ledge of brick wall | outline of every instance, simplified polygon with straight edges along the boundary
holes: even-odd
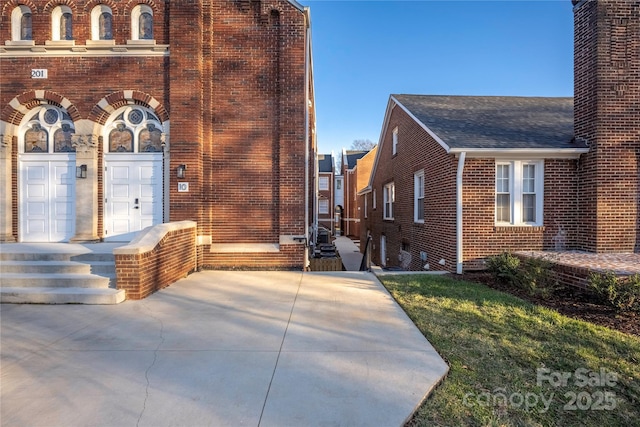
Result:
[[[179,221],[149,227],[141,231],[136,238],[127,245],[114,249],[116,268],[116,288],[125,290],[127,299],[137,300],[142,299],[155,292],[186,276],[197,269],[196,236],[196,221]]]

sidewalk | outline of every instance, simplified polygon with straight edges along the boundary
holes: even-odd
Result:
[[[373,275],[359,272],[324,273],[231,271],[207,271],[194,274],[141,301],[131,301],[109,306],[71,305],[1,305],[0,361],[1,365],[0,418],[2,426],[198,426],[401,426],[448,370],[447,365]]]
[[[360,266],[362,259],[362,253],[360,253],[359,247],[349,237],[343,236],[337,236],[333,242],[342,260],[344,266],[347,271],[359,271]]]

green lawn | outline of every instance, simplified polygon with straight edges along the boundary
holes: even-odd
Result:
[[[479,284],[454,280],[443,276],[423,275],[381,276],[383,283],[439,353],[450,365],[450,373],[418,410],[409,426],[640,426],[640,338],[563,316],[554,311],[537,306]]]

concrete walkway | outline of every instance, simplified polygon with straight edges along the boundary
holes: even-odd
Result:
[[[337,236],[333,242],[342,259],[343,265],[347,271],[359,271],[360,266],[363,256],[358,246],[354,242],[353,240],[345,236]]]
[[[371,273],[349,272],[333,273],[208,271],[194,274],[145,299],[108,306],[70,305],[1,305],[1,361],[0,418],[2,426],[298,426],[401,426],[428,393],[444,376],[449,368]]]

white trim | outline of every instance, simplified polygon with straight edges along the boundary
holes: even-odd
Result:
[[[398,128],[397,126],[393,129],[392,134],[392,155],[396,155],[398,151]]]
[[[478,148],[474,149],[462,148],[451,149],[450,153],[458,156],[462,153],[466,153],[466,158],[490,158],[510,160],[555,159],[577,159],[581,155],[589,152],[589,148],[559,148],[555,149],[549,148],[532,148],[490,149],[486,149]]]
[[[72,11],[68,6],[64,5],[59,5],[53,9],[51,15],[51,19],[52,41],[59,41],[70,42],[73,40],[62,39],[61,37],[60,28],[62,16],[66,13],[72,14],[72,27],[73,25],[73,15]]]
[[[0,58],[33,57],[97,57],[150,56],[169,56],[169,45],[162,45],[154,44],[153,40],[145,41],[141,43],[122,45],[116,45],[114,40],[87,40],[85,45],[76,45],[74,41],[62,41],[35,46],[34,41],[8,41],[3,45],[0,46]]]
[[[414,223],[423,224],[425,223],[424,213],[425,191],[425,176],[424,169],[414,172],[413,177],[414,186],[413,203],[413,217]],[[418,218],[418,201],[422,200],[423,208],[423,218],[421,219]],[[422,182],[421,188],[418,185],[418,179],[421,178]],[[422,198],[420,199],[419,196],[420,190],[422,190]]]
[[[144,4],[137,4],[133,9],[131,13],[131,41],[137,41],[154,42],[155,36],[155,27],[152,23],[152,27],[153,37],[150,39],[140,39],[139,28],[139,20],[140,16],[144,13],[149,13],[152,17],[154,16],[153,11],[148,5]]]
[[[106,12],[110,14],[112,18],[112,27],[111,29],[113,33],[113,13],[111,9],[107,6],[103,4],[99,4],[94,7],[91,12],[91,39],[95,41],[100,41],[100,34],[99,19],[102,13]],[[115,39],[115,37],[112,38]]]
[[[496,176],[495,180],[497,180],[497,167],[500,165],[509,165],[509,171],[510,216],[510,222],[501,222],[497,221],[497,211],[494,215],[494,226],[505,227],[515,226],[520,227],[538,227],[544,224],[544,160],[514,160],[512,161],[496,161],[494,169]],[[536,218],[536,222],[523,222],[522,215],[522,208],[523,190],[522,186],[523,180],[522,172],[525,165],[535,165],[535,194],[536,210],[535,214]],[[494,197],[494,212],[497,207]],[[496,194],[496,188],[497,184],[494,184],[494,194]]]
[[[463,186],[464,182],[463,177],[466,156],[466,152],[462,152],[459,157],[456,178],[456,251],[457,253],[456,274],[462,274],[463,270],[463,258],[464,254],[463,235]]]
[[[32,14],[30,8],[24,5],[18,5],[12,10],[11,17],[11,38],[13,42],[32,42],[29,44],[33,45],[34,44],[33,40],[23,40],[21,37],[22,24],[21,22],[23,15],[27,13]]]
[[[383,220],[394,220],[394,215],[395,193],[395,184],[393,181],[388,183],[383,186]],[[389,206],[389,215],[387,215],[387,203]]]

